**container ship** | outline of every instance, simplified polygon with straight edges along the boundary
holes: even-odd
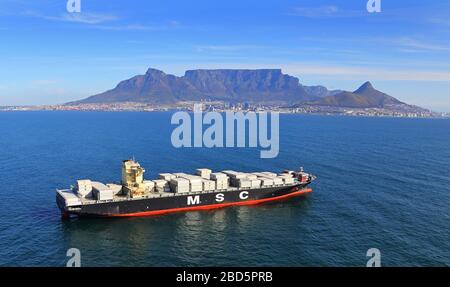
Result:
[[[197,169],[195,175],[183,173],[159,173],[159,179],[149,180],[144,179],[144,170],[136,160],[124,160],[122,166],[122,178],[120,183],[104,184],[100,182],[85,179],[76,181],[76,185],[70,188],[56,191],[56,201],[64,219],[74,216],[83,217],[116,217],[149,216],[183,211],[213,209],[235,205],[251,205],[308,194],[313,191],[307,186],[317,178],[311,174],[304,172],[302,167],[299,171],[286,170],[279,174],[271,172],[240,172],[229,170],[214,172],[206,168]]]

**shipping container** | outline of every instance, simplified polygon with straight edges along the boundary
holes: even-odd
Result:
[[[210,179],[214,180],[223,179],[228,179],[228,177],[225,173],[221,173],[220,172],[216,173],[211,173],[210,178]]]
[[[112,200],[114,195],[112,190],[109,187],[102,183],[98,182],[92,182],[92,191],[94,198],[96,198],[98,200]]]
[[[272,178],[277,176],[277,174],[276,173],[268,172],[262,172],[260,173],[268,177]]]
[[[82,197],[91,197],[92,195],[92,184],[91,180],[78,180],[76,184],[77,193]]]
[[[160,173],[159,176],[160,179],[163,179],[169,181],[174,178],[176,178],[176,175],[169,173]]]
[[[250,180],[251,182],[251,187],[253,188],[257,188],[261,187],[261,180],[257,179]]]
[[[283,183],[283,179],[279,177],[276,177],[272,178],[272,179],[275,185],[282,185]]]
[[[215,182],[211,180],[204,179],[202,182],[203,184],[203,190],[206,191],[211,191],[215,189]]]
[[[211,172],[212,174],[212,170],[205,168],[200,168],[202,169],[197,169],[196,172],[197,175],[205,179],[209,179],[210,177]]]
[[[118,194],[122,193],[122,186],[117,184],[106,184],[107,187],[112,190],[112,191],[114,195],[118,195]]]
[[[246,178],[250,180],[256,180],[257,178],[257,176],[253,174],[246,174]]]
[[[274,185],[274,183],[272,179],[270,178],[264,177],[260,177],[257,179],[261,180],[261,185],[264,186],[270,186]]]
[[[74,206],[81,205],[82,203],[79,197],[75,194],[68,190],[58,190],[57,192],[61,198],[62,197],[64,199],[66,206]]]
[[[237,187],[242,188],[250,188],[251,186],[251,180],[245,179],[238,179],[237,182]]]

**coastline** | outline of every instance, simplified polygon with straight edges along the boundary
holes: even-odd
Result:
[[[271,107],[267,106],[254,108],[245,108],[238,106],[228,107],[230,108],[208,106],[203,112],[213,111],[221,113],[230,112],[277,112],[281,114],[296,115],[338,116],[355,117],[367,117],[371,118],[375,117],[386,118],[399,118],[446,119],[450,118],[450,113],[428,112],[429,113],[417,112],[406,112],[377,108],[368,108],[364,109],[348,108],[322,107],[313,107],[313,109],[279,107],[275,106]],[[0,106],[0,112],[37,112],[41,111],[80,112],[156,112],[185,111],[192,112],[192,106],[180,105],[162,106],[136,103],[136,105],[101,104],[76,106],[61,105],[25,106]],[[311,108],[309,105],[305,107]]]

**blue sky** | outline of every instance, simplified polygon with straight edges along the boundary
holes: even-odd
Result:
[[[168,73],[183,75],[185,70],[200,68],[282,68],[284,72],[299,77],[302,84],[309,85],[321,84],[331,89],[353,90],[369,79],[375,87],[404,101],[441,111],[450,112],[450,1],[381,0],[382,13],[368,13],[366,9],[367,0],[304,0],[290,1],[278,0],[252,1],[246,0],[210,1],[159,1],[81,0],[81,13],[70,14],[66,10],[66,0],[0,0],[0,105],[55,104],[86,97],[114,87],[119,81],[143,73],[150,67],[161,69]]]

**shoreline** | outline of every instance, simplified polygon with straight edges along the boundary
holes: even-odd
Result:
[[[226,109],[213,111],[221,113],[230,112],[277,112],[283,115],[292,115],[315,116],[327,116],[350,117],[373,118],[393,118],[416,119],[450,119],[450,114],[444,113],[433,113],[436,115],[402,114],[403,115],[395,114],[368,114],[370,113],[363,114],[343,112],[336,112],[332,113],[328,112],[296,112],[276,109],[254,110],[247,110]],[[143,113],[159,113],[183,111],[192,112],[191,109],[172,108],[160,109],[153,109],[149,110],[143,109],[56,109],[38,108],[20,107],[14,106],[16,107],[0,107],[0,113],[10,113],[43,112],[81,112],[116,113],[124,113],[128,112]],[[203,111],[204,113],[209,111]]]

